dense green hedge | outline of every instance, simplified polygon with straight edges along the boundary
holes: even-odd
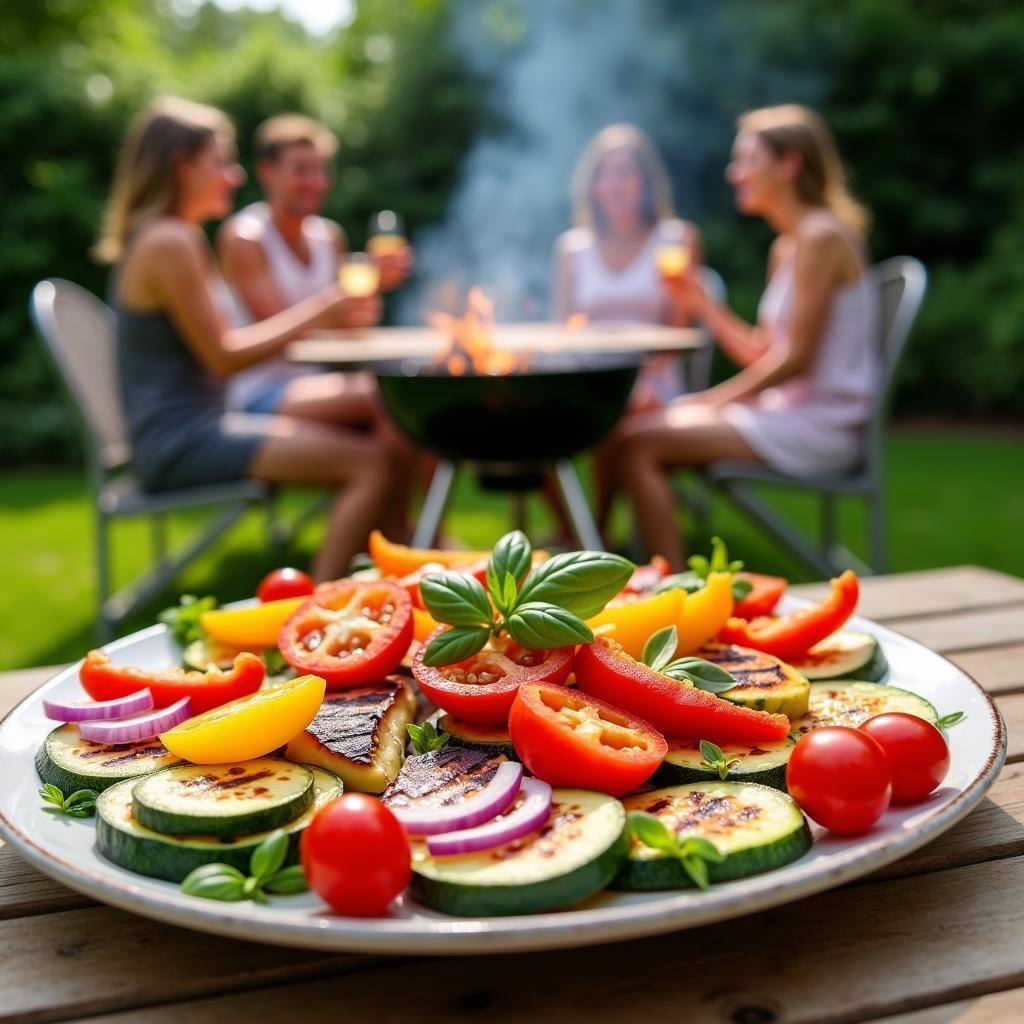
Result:
[[[0,11],[0,183],[5,205],[0,227],[0,464],[74,458],[74,429],[58,384],[28,323],[26,304],[31,286],[43,276],[67,276],[103,294],[106,274],[87,259],[118,141],[132,112],[152,93],[172,90],[219,104],[235,118],[244,147],[261,118],[285,108],[304,108],[339,129],[344,139],[338,189],[329,209],[360,242],[368,214],[384,205],[400,207],[413,228],[441,220],[463,156],[478,130],[496,130],[484,84],[475,79],[452,38],[451,20],[473,0],[361,0],[354,23],[328,40],[313,40],[275,13],[225,12],[207,4],[189,21],[171,13],[171,3],[108,2],[5,6]],[[686,185],[701,184],[702,215],[711,261],[726,275],[740,307],[749,314],[762,280],[766,231],[737,219],[720,178],[735,115],[746,106],[791,97],[820,103],[836,131],[860,193],[875,212],[872,246],[878,257],[906,252],[920,256],[931,269],[931,292],[899,383],[900,410],[1024,417],[1024,138],[1019,129],[1024,90],[1019,64],[1024,47],[1024,11],[1016,0],[850,0],[842,5],[825,0],[719,0],[713,20],[699,0],[652,0],[668,34],[677,33],[692,75],[702,107],[707,140],[699,166],[686,168]],[[529,14],[530,0],[491,0],[485,14],[498,27]],[[667,124],[655,132],[677,166],[685,161],[686,147]],[[600,17],[610,17],[618,0],[594,0]],[[566,6],[587,17],[575,0],[549,0]],[[506,48],[510,60],[520,44],[518,36]],[[240,201],[256,194],[250,182]]]

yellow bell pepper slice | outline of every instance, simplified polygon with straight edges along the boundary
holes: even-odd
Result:
[[[675,589],[637,601],[605,609],[586,622],[596,634],[616,640],[633,659],[640,659],[646,642],[652,634],[665,627],[678,624],[685,615],[690,598],[684,590]]]
[[[294,611],[305,601],[308,597],[295,597],[266,602],[242,608],[220,609],[205,612],[200,615],[200,624],[213,640],[239,650],[256,650],[269,647],[276,647],[281,627]]]
[[[284,745],[304,730],[314,719],[324,698],[326,687],[325,680],[315,675],[306,675],[261,690],[198,715],[163,733],[159,737],[164,746],[176,756],[197,764],[219,764],[264,756]]]
[[[703,644],[714,638],[732,614],[733,606],[732,579],[731,574],[726,572],[711,572],[704,587],[688,595],[676,624],[678,635],[676,658],[691,654]]]
[[[429,635],[441,624],[432,617],[428,611],[415,607],[413,608],[414,630],[414,638],[417,642],[421,643],[425,642]]]

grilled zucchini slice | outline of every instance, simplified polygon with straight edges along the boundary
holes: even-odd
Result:
[[[96,807],[96,844],[98,852],[111,862],[135,873],[179,883],[195,868],[208,863],[227,863],[248,874],[252,852],[271,833],[265,831],[232,839],[210,836],[173,836],[161,834],[138,824],[133,815],[133,790],[136,780],[127,780],[101,794]],[[321,768],[310,766],[314,788],[313,804],[307,811],[284,828],[289,837],[289,848],[285,864],[298,863],[299,837],[318,809],[342,794],[342,781]]]
[[[720,745],[727,762],[736,760],[740,763],[728,771],[728,781],[757,783],[786,791],[786,767],[795,744],[795,738],[788,737],[780,742],[751,745],[737,744]],[[685,783],[720,780],[719,771],[702,766],[703,759],[698,741],[669,740],[669,749],[663,762],[649,782],[656,786],[673,786]]]
[[[400,807],[427,807],[452,805],[481,790],[491,781],[504,757],[457,747],[447,746],[407,759],[397,777],[382,795],[384,805]]]
[[[573,905],[606,887],[625,861],[628,842],[625,827],[625,813],[619,800],[596,792],[573,789],[555,789],[550,819],[539,829],[507,844],[476,853],[433,857],[422,843],[414,844],[411,892],[424,905],[446,913],[472,917],[536,913]]]
[[[444,713],[436,723],[437,730],[450,734],[449,744],[487,753],[500,754],[512,760],[518,760],[507,729],[501,726],[487,725],[462,721]]]
[[[938,722],[938,713],[930,702],[908,691],[887,685],[865,681],[837,681],[811,683],[808,714],[792,722],[792,736],[798,737],[814,728],[839,725],[855,728],[874,716],[888,712],[902,712],[915,715],[933,724]]]
[[[888,663],[879,641],[871,634],[850,630],[840,630],[811,648],[803,659],[791,663],[792,667],[801,673],[810,681],[837,679],[851,679],[878,682],[888,673]]]
[[[158,772],[137,781],[133,791],[133,815],[140,825],[165,834],[178,835],[206,835],[231,837],[272,830],[293,820],[305,812],[313,803],[313,776],[308,768],[279,759],[263,757],[243,762],[213,765],[183,765]]]
[[[157,738],[132,743],[110,744],[95,743],[81,738],[77,724],[67,723],[52,730],[35,756],[36,768],[43,782],[55,785],[66,794],[82,788],[92,789],[99,792],[124,780],[137,778],[181,763],[180,759],[169,752]]]
[[[404,759],[407,735],[405,727],[415,719],[416,701],[410,682],[393,675],[378,685],[333,693],[324,702],[310,726],[287,745],[284,756],[295,762],[320,765],[343,780],[346,790],[380,794],[398,774]]]
[[[710,882],[723,882],[775,869],[802,856],[811,847],[811,834],[801,811],[790,797],[776,789],[752,783],[714,781],[655,790],[625,799],[626,812],[641,811],[654,815],[673,833],[681,837],[700,836],[712,842],[725,857],[720,863],[706,862]],[[630,844],[628,860],[613,884],[615,888],[634,890],[657,890],[690,887],[693,883],[677,859],[641,843],[634,838]]]
[[[235,648],[220,644],[208,638],[202,638],[192,642],[185,647],[182,654],[182,663],[184,668],[191,670],[206,671],[212,668],[227,670],[232,668],[235,656],[240,652]]]
[[[737,686],[717,694],[724,699],[757,710],[785,714],[792,719],[805,714],[808,707],[809,681],[793,667],[768,654],[740,646],[711,643],[698,650],[698,656],[719,666],[737,679]]]

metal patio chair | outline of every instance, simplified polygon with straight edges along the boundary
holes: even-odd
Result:
[[[913,257],[894,257],[875,266],[872,270],[879,290],[882,373],[877,399],[866,429],[864,459],[860,467],[846,475],[805,478],[790,477],[763,466],[739,460],[719,460],[704,469],[704,478],[722,490],[738,506],[817,571],[829,577],[849,565],[869,574],[885,572],[887,561],[883,455],[884,430],[895,372],[926,292],[927,276],[924,265]],[[764,483],[781,485],[819,492],[821,500],[820,538],[817,546],[769,503],[756,494],[752,485]],[[870,566],[864,564],[838,543],[836,498],[845,495],[864,497],[868,507]]]
[[[266,511],[273,542],[283,538],[275,534],[271,489],[262,483],[247,480],[154,493],[145,493],[130,470],[131,447],[118,389],[114,348],[115,312],[86,289],[64,279],[43,280],[34,288],[30,301],[30,314],[71,397],[81,423],[90,489],[96,510],[95,544],[99,598],[99,629],[102,639],[109,639],[118,623],[158,592],[184,567],[199,556],[249,509],[261,505]],[[112,589],[110,530],[114,520],[127,517],[149,517],[152,530],[153,568],[117,592]],[[217,505],[225,506],[216,518],[191,536],[180,550],[168,553],[165,516],[168,512]]]

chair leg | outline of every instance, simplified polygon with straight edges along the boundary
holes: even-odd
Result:
[[[111,578],[109,532],[110,524],[106,516],[101,510],[97,510],[95,526],[95,541],[98,599],[97,633],[101,643],[109,641],[112,637],[114,624],[108,613],[108,600],[111,595]]]
[[[828,491],[822,491],[820,496],[821,500],[821,530],[820,537],[822,553],[827,560],[834,561],[833,554],[837,548],[838,536],[837,502],[835,493]]]
[[[167,535],[165,514],[160,512],[150,515],[150,523],[153,555],[155,563],[162,566],[166,560],[167,552]]]
[[[440,528],[452,490],[456,474],[456,465],[452,460],[442,459],[438,462],[429,486],[421,514],[411,541],[413,547],[427,548],[432,546]]]
[[[555,464],[555,479],[577,541],[587,550],[600,551],[604,550],[600,535],[574,466],[570,459],[559,459]]]
[[[869,521],[869,534],[871,568],[876,575],[887,571],[887,529],[884,496],[880,487],[873,490],[867,497]]]

